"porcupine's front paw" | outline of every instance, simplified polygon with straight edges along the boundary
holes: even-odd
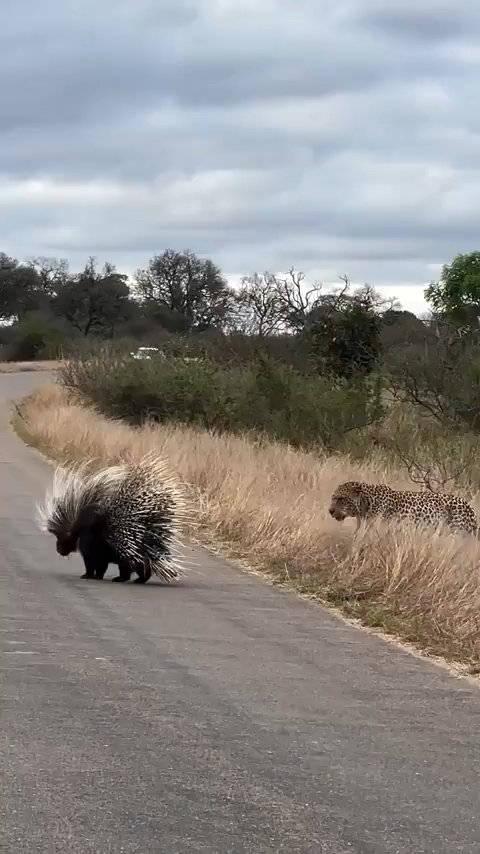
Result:
[[[123,583],[124,583],[130,579],[120,576],[122,575],[115,576],[117,577],[112,578],[112,582]]]
[[[83,579],[94,579],[95,577],[93,573],[90,573],[86,572],[80,576]]]
[[[146,583],[146,579],[144,576],[140,576],[136,578],[133,583],[138,584],[144,584]]]

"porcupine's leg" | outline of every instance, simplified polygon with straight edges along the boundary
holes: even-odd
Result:
[[[86,560],[84,556],[85,567],[86,571],[80,578],[86,578],[102,580],[108,567],[108,561],[99,561],[98,558],[93,558],[89,555]]]
[[[93,538],[81,535],[79,539],[79,550],[83,559],[86,572],[80,577],[91,579],[95,578],[99,580],[102,580],[108,567],[108,556],[104,554],[102,549],[97,549],[96,544]]]
[[[119,575],[112,579],[113,582],[121,582],[119,583],[128,582],[130,579],[132,571],[129,564],[124,562],[120,561],[118,565],[119,567]]]
[[[97,567],[95,573],[95,577],[99,580],[103,580],[103,578],[108,567],[108,560],[106,560],[101,563],[97,560]]]
[[[138,576],[133,583],[139,584],[143,584],[147,582],[151,576],[151,570],[149,566],[144,566],[136,570]]]
[[[105,566],[99,566],[97,562],[92,565],[85,563],[85,572],[79,578],[95,578],[99,581],[101,581],[107,570],[109,564],[105,564]]]

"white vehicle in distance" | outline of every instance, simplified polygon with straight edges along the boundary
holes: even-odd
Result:
[[[130,355],[133,359],[140,360],[150,360],[154,355],[158,355],[164,357],[164,353],[158,349],[160,348],[152,347],[139,347],[136,352],[131,352]]]

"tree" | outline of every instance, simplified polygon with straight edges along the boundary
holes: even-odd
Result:
[[[66,318],[70,324],[84,336],[99,335],[106,337],[113,337],[117,325],[131,317],[133,307],[127,282],[127,276],[117,273],[112,265],[106,264],[100,273],[96,270],[95,261],[91,258],[82,273],[74,277],[63,286],[54,302],[54,309],[57,314]]]
[[[425,337],[425,323],[412,312],[398,309],[388,309],[381,316],[381,340],[384,359],[388,361],[389,354],[397,350],[407,344],[414,343],[421,345]]]
[[[237,311],[234,323],[237,330],[262,337],[281,333],[298,333],[304,330],[309,314],[316,306],[321,296],[322,286],[316,283],[310,287],[306,286],[304,273],[291,267],[285,276],[267,271],[262,274],[256,273],[243,278],[240,290],[237,295]]]
[[[310,287],[305,287],[305,274],[292,267],[285,276],[266,274],[270,278],[271,284],[275,291],[280,309],[281,317],[286,328],[294,332],[302,332],[305,328],[308,319],[311,313],[320,302],[322,293],[322,284],[314,284]]]
[[[443,267],[440,281],[429,285],[425,291],[425,297],[431,304],[436,312],[447,317],[459,326],[478,328],[480,315],[480,252],[471,252],[470,254],[458,254],[450,264]]]
[[[203,330],[213,327],[223,328],[233,308],[234,294],[219,270],[210,260],[203,260],[190,251],[178,252],[168,248],[162,255],[155,256],[150,260],[147,269],[136,271],[136,290],[143,304],[151,310],[153,306],[160,311],[165,323],[177,328],[181,325],[184,331]]]
[[[345,277],[344,286],[340,292],[323,295],[309,314],[305,333],[310,343],[312,354],[321,368],[348,380],[356,375],[366,375],[372,371],[379,359],[381,348],[381,318],[380,311],[385,301],[370,287],[366,286],[353,293],[349,293],[349,281]]]
[[[28,260],[28,266],[36,272],[38,277],[39,288],[46,294],[50,296],[56,296],[63,287],[70,281],[69,267],[67,259],[59,259],[52,257],[40,256]]]
[[[256,273],[243,278],[236,302],[237,310],[235,320],[236,329],[248,335],[257,335],[261,337],[273,335],[281,331],[284,326],[284,318],[281,301],[274,282],[268,273],[261,275]]]
[[[48,302],[48,297],[42,290],[40,281],[36,270],[29,265],[21,264],[15,259],[8,256],[4,253],[0,253],[0,320],[19,319],[28,312],[44,308]]]

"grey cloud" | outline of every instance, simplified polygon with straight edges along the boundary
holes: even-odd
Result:
[[[427,44],[432,41],[453,39],[465,33],[472,34],[480,29],[480,13],[469,0],[459,0],[455,2],[449,0],[391,0],[387,3],[382,0],[354,0],[351,10],[359,21],[383,29],[396,38],[414,38],[423,39]]]
[[[389,34],[398,39],[410,38],[424,43],[453,38],[466,31],[466,22],[461,20],[452,9],[448,15],[437,16],[419,8],[414,10],[389,9],[385,8],[380,11],[366,15],[363,19],[365,23],[385,31]]]
[[[22,256],[36,254],[68,255],[79,265],[91,252],[132,270],[164,246],[188,247],[211,256],[231,273],[296,265],[323,277],[345,272],[374,284],[423,284],[453,253],[478,248],[476,226],[480,212],[478,149],[480,122],[476,108],[480,54],[473,41],[480,28],[480,11],[465,0],[389,0],[314,0],[202,0],[134,1],[51,0],[46,5],[29,0],[7,16],[0,32],[0,224],[4,251]]]

